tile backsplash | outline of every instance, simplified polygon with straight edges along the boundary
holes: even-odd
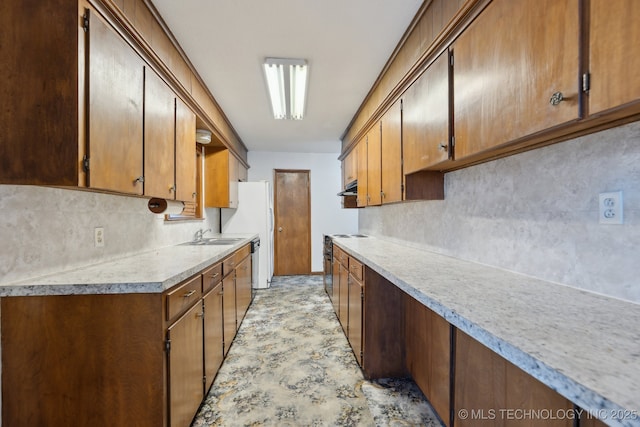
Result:
[[[28,186],[0,185],[0,284],[123,257],[160,247],[174,245],[192,239],[195,231],[201,228],[211,228],[215,231],[219,230],[219,211],[215,209],[206,209],[206,221],[164,222],[164,216],[151,213],[147,207],[147,199],[68,189]],[[94,247],[94,227],[104,227],[105,247]]]
[[[405,241],[413,245],[456,257],[509,270],[635,302],[640,302],[640,156],[640,122],[630,124],[505,158],[445,174],[445,201],[410,202],[359,210],[359,232]],[[598,222],[598,193],[620,190],[624,193],[624,225],[603,225]]]

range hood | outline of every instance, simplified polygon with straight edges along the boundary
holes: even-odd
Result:
[[[357,196],[357,180],[355,180],[345,186],[345,189],[337,194],[339,196]]]

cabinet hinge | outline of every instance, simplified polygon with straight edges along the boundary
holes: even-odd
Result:
[[[84,172],[89,172],[90,165],[90,161],[89,157],[85,154],[83,157],[82,162],[82,167]]]
[[[403,99],[400,99],[400,111],[403,111]]]
[[[404,193],[405,189],[405,187],[403,183],[401,185],[401,193]]]
[[[582,91],[586,93],[588,93],[590,89],[590,73],[584,73],[582,76]]]
[[[450,65],[453,66],[454,66],[454,57],[453,52],[451,52],[450,57]]]
[[[203,384],[207,385],[206,384],[206,376],[203,376]]]
[[[454,148],[455,146],[455,136],[452,136],[451,139],[451,147]]]
[[[84,32],[87,32],[89,29],[89,15],[88,11],[85,11],[85,12],[82,18],[83,18],[83,22],[82,24]]]
[[[171,340],[167,339],[165,342],[165,350],[168,354],[170,352],[171,348]]]

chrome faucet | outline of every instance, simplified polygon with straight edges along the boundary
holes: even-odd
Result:
[[[203,229],[199,229],[198,232],[197,230],[194,236],[194,241],[200,241],[202,240],[205,233],[212,231],[210,228],[208,229],[203,231]]]

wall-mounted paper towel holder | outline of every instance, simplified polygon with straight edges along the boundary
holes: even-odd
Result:
[[[184,208],[184,203],[180,201],[167,200],[158,198],[151,198],[148,203],[148,207],[150,211],[156,214],[172,214],[174,215],[181,214]]]

